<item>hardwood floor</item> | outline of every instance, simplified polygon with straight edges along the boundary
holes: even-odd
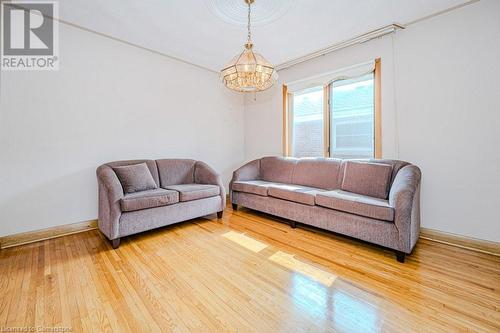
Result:
[[[422,239],[404,264],[398,263],[390,251],[318,230],[294,229],[265,215],[245,210],[234,212],[228,207],[222,219],[199,219],[122,239],[121,247],[115,251],[97,230],[7,249],[0,251],[0,328],[4,330],[14,327],[56,327],[74,332],[130,332],[161,331],[298,332],[303,331],[326,332],[450,332],[458,331],[500,332],[500,257],[474,252]]]

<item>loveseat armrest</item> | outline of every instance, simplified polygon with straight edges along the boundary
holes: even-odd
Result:
[[[409,254],[418,240],[420,229],[420,193],[421,171],[416,165],[407,165],[399,170],[390,189],[389,198],[389,203],[395,210],[395,224],[399,234],[399,250]]]
[[[105,234],[108,239],[112,240],[120,237],[119,234],[119,220],[121,216],[120,200],[124,197],[123,189],[119,180],[112,168],[106,165],[102,165],[97,168],[96,172],[98,184],[98,219],[99,229]]]
[[[223,211],[226,205],[226,193],[224,185],[221,176],[217,172],[204,162],[197,161],[195,165],[194,179],[196,184],[204,184],[215,185],[219,186],[220,190],[221,202],[221,211]]]

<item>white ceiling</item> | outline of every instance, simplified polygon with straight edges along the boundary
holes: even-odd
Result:
[[[235,55],[242,50],[246,37],[246,27],[234,24],[215,16],[211,3],[243,0],[67,0],[60,2],[60,18],[65,21],[175,57],[217,71]],[[264,55],[268,60],[277,65],[377,28],[393,23],[406,23],[467,2],[467,0],[276,0],[286,6],[286,2],[291,2],[278,19],[264,25],[258,25],[252,29],[255,49]],[[255,9],[257,14],[259,1],[266,2],[271,0],[256,0]],[[245,17],[234,19],[244,21]]]

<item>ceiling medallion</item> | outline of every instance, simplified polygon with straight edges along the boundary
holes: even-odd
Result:
[[[236,0],[205,0],[206,5],[211,13],[226,23],[238,26],[247,26],[247,15],[248,7],[246,1]],[[291,9],[293,0],[262,0],[257,3],[252,5],[252,27],[261,26],[272,23],[282,17]]]
[[[251,6],[255,0],[243,0],[248,6],[247,28],[248,30],[247,41],[244,46],[246,46],[242,53],[233,58],[231,62],[222,69],[221,74],[221,78],[226,87],[232,90],[243,92],[256,92],[265,90],[271,87],[277,80],[278,76],[274,66],[270,63],[261,55],[253,51],[253,44],[251,40]]]

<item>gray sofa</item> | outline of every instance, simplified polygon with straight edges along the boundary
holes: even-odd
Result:
[[[195,218],[215,213],[221,218],[226,202],[226,193],[220,176],[204,162],[186,159],[162,159],[160,160],[137,160],[112,162],[99,166],[97,172],[99,204],[98,211],[98,225],[100,230],[111,242],[114,249],[119,246],[121,237]],[[137,165],[145,163],[152,177],[153,189],[128,193],[124,189],[116,172],[120,167]]]
[[[419,237],[420,225],[419,196],[421,173],[418,167],[407,162],[395,160],[378,160],[362,161],[333,159],[329,158],[305,159],[274,157],[266,157],[249,162],[235,171],[230,186],[230,199],[235,211],[239,205],[291,220],[292,228],[298,222],[349,236],[395,250],[398,261],[404,262],[405,254],[410,254]]]

